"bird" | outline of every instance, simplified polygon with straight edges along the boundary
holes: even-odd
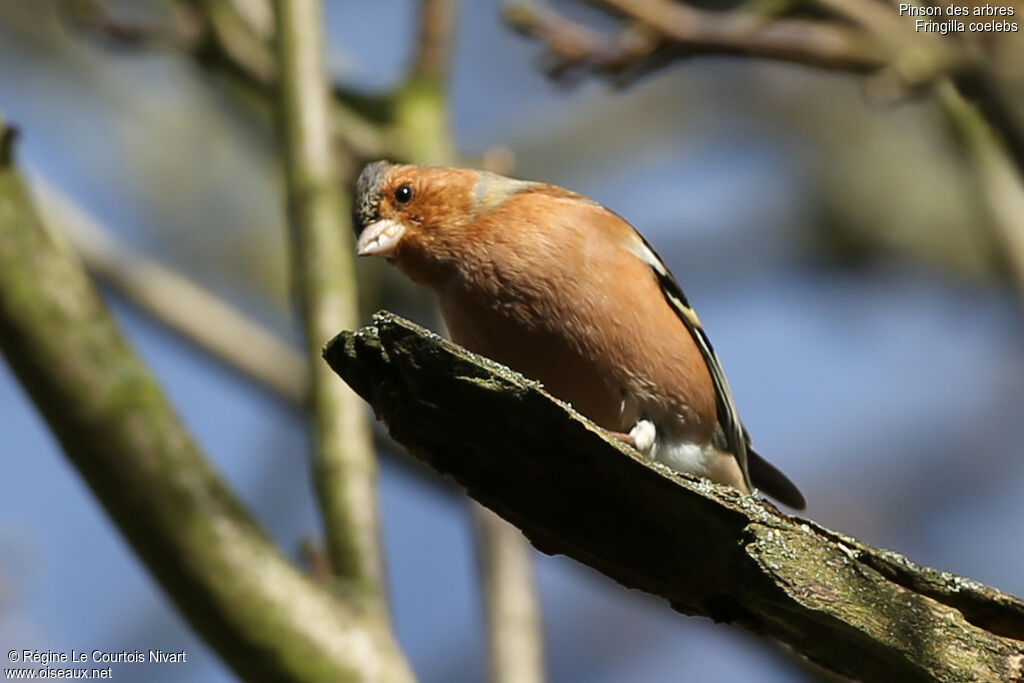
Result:
[[[357,255],[383,257],[416,283],[433,291],[453,342],[541,382],[545,390],[648,458],[674,471],[701,476],[750,494],[758,490],[797,510],[806,506],[801,490],[753,449],[720,363],[698,317],[673,274],[651,246],[629,222],[597,201],[557,185],[511,178],[480,170],[400,164],[382,160],[366,164],[356,181],[352,207]]]

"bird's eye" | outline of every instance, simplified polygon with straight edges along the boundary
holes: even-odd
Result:
[[[413,198],[413,191],[410,185],[406,184],[402,184],[395,189],[394,196],[396,201],[402,204],[408,203]]]

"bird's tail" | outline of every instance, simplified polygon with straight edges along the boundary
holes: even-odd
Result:
[[[786,505],[797,510],[805,510],[806,504],[804,496],[792,481],[784,474],[749,446],[747,450],[749,475],[754,486]]]

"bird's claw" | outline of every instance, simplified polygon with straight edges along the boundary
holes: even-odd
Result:
[[[649,454],[656,440],[656,429],[654,423],[649,420],[639,420],[629,433],[635,448],[645,455]]]

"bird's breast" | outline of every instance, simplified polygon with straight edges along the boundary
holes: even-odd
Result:
[[[532,313],[532,307],[524,302],[513,299],[501,301],[478,301],[472,296],[463,295],[442,299],[441,308],[453,340],[468,349],[506,365],[527,377],[541,382],[550,394],[573,405],[575,409],[605,428],[621,431],[627,427],[622,420],[622,392],[608,363],[592,350],[579,335],[569,334],[567,330],[547,325]]]
[[[601,426],[614,431],[628,432],[639,419],[652,419],[661,431],[698,442],[709,440],[716,419],[713,388],[707,369],[686,329],[662,300],[623,309],[605,290],[612,283],[602,279],[591,282],[561,283],[560,287],[536,278],[492,277],[486,284],[478,280],[449,287],[440,297],[442,311],[454,341],[542,383],[546,390]],[[668,337],[658,326],[670,325]]]

